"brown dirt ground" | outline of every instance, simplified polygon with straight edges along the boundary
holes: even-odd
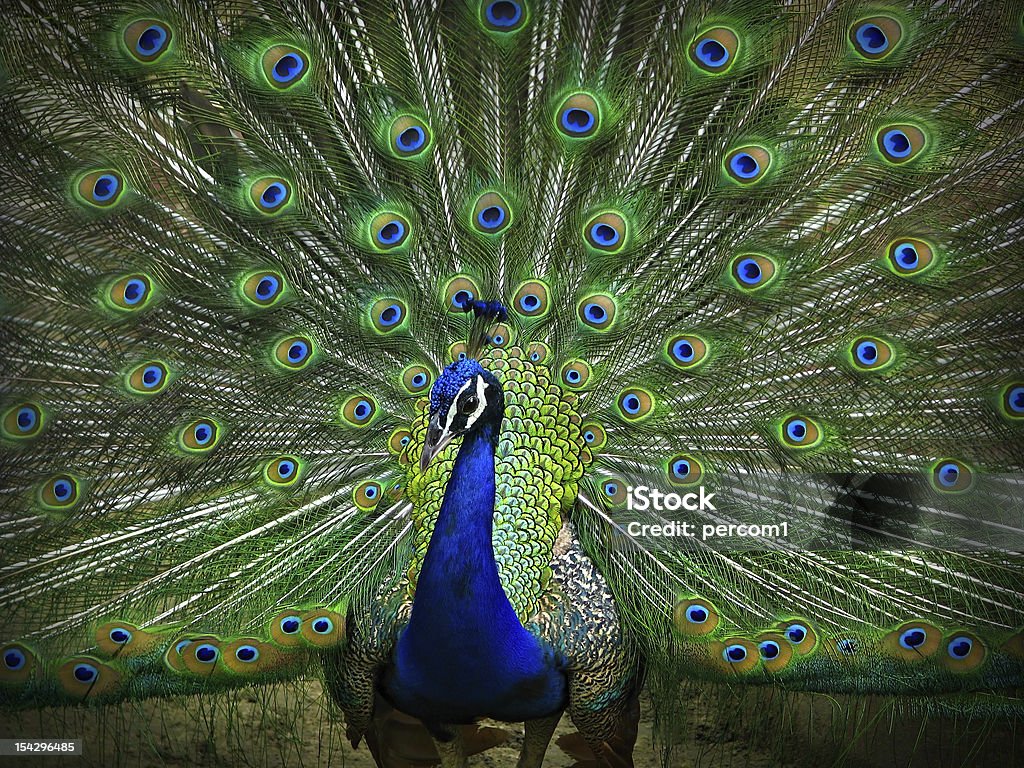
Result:
[[[841,765],[851,768],[980,768],[1024,765],[1024,730],[1009,723],[901,716],[876,703],[819,696],[785,694],[759,689],[736,689],[696,686],[687,689],[677,746],[666,764],[654,746],[650,705],[646,701],[634,760],[637,768],[661,766],[744,766],[748,768],[796,768]],[[0,737],[80,737],[86,742],[83,757],[0,758],[0,765],[24,768],[70,764],[79,768],[126,766],[165,766],[169,768],[254,766],[374,768],[365,745],[354,751],[346,741],[341,716],[326,703],[318,682],[240,691],[226,696],[145,702],[113,708],[89,709],[74,708],[0,715]],[[522,738],[522,725],[502,725],[511,735],[507,743],[470,759],[471,768],[513,768]],[[552,743],[544,765],[562,768],[575,765],[575,760]],[[556,731],[556,738],[575,732],[567,716]]]

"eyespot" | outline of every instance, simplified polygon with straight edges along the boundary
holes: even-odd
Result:
[[[34,437],[39,434],[43,426],[44,418],[42,409],[33,402],[23,402],[8,409],[3,416],[2,431],[5,437],[15,439],[25,439]]]
[[[1007,386],[1003,389],[1001,401],[1003,411],[1005,415],[1012,419],[1019,419],[1024,418],[1024,382],[1016,382]]]
[[[407,318],[407,308],[405,303],[399,299],[389,298],[383,298],[376,301],[370,308],[370,318],[374,329],[381,333],[389,333],[401,327]]]
[[[489,343],[496,348],[502,348],[509,345],[511,337],[511,330],[507,324],[497,324],[491,330],[489,334]]]
[[[785,636],[791,643],[798,644],[804,641],[807,635],[807,628],[800,624],[792,624],[786,629]]]
[[[449,359],[454,362],[467,359],[468,355],[466,343],[461,342],[451,344],[448,350]]]
[[[213,664],[218,659],[220,652],[218,647],[210,643],[199,643],[192,651],[196,660],[202,664]]]
[[[141,63],[153,63],[169,50],[172,41],[173,33],[170,27],[164,22],[152,19],[140,19],[129,24],[124,30],[123,39],[126,49],[132,57]]]
[[[250,644],[245,644],[235,648],[234,655],[237,660],[244,663],[252,663],[257,661],[260,655],[259,650],[254,646]]]
[[[381,498],[383,487],[378,481],[364,481],[354,488],[353,493],[353,501],[360,510],[365,511],[370,511],[374,509]]]
[[[109,301],[114,308],[127,311],[136,311],[146,306],[152,294],[152,281],[148,276],[140,273],[120,277],[109,289],[107,293]]]
[[[941,658],[943,665],[948,669],[955,672],[966,672],[975,670],[984,662],[986,655],[986,649],[984,644],[977,636],[964,632],[957,632],[947,639],[945,646],[945,654]]]
[[[293,456],[283,455],[272,459],[265,465],[264,476],[271,485],[279,487],[291,486],[296,483],[299,477],[301,468],[299,460]]]
[[[125,378],[126,385],[131,392],[142,395],[154,395],[164,390],[169,382],[168,370],[165,364],[160,361],[153,360],[142,363],[129,371]]]
[[[512,302],[512,310],[525,317],[540,317],[546,315],[550,307],[548,286],[540,280],[530,280],[521,284],[517,289]]]
[[[506,230],[512,222],[512,212],[504,198],[496,192],[486,192],[478,198],[474,206],[471,217],[471,225],[475,231],[488,235],[496,235]]]
[[[445,290],[444,305],[449,312],[458,313],[465,313],[464,305],[480,298],[480,290],[475,280],[467,276],[460,275],[451,279],[448,283]]]
[[[593,451],[603,448],[607,443],[607,434],[604,428],[596,422],[587,422],[582,425],[580,429],[584,440],[587,446]]]
[[[739,47],[739,39],[734,31],[726,27],[713,27],[696,36],[688,51],[691,62],[704,72],[715,74],[725,73],[734,63]]]
[[[810,624],[802,620],[790,620],[779,624],[779,632],[786,642],[801,656],[811,652],[817,644],[817,636]]]
[[[23,682],[31,678],[37,665],[36,657],[26,646],[16,643],[10,643],[0,647],[0,658],[2,662],[0,666],[0,683],[18,683]]]
[[[298,616],[286,616],[280,620],[279,625],[282,632],[286,634],[296,634],[300,631],[301,621]]]
[[[581,389],[587,385],[592,375],[592,370],[588,363],[580,359],[574,359],[566,362],[562,367],[560,374],[561,383],[565,386],[575,390]]]
[[[90,656],[78,656],[67,660],[57,668],[57,680],[64,694],[80,700],[101,698],[115,691],[119,685],[120,676],[115,669]]]
[[[781,652],[781,646],[775,641],[769,640],[767,641],[762,641],[758,646],[759,653],[762,659],[769,660],[773,660],[779,656]]]
[[[58,474],[45,481],[41,487],[39,495],[40,500],[44,507],[51,509],[67,509],[78,503],[80,496],[80,486],[77,479],[68,474]]]
[[[934,259],[934,252],[931,246],[922,240],[911,238],[906,238],[893,241],[888,247],[886,264],[895,274],[903,276],[912,276],[920,274],[932,266]]]
[[[853,365],[856,369],[864,371],[876,371],[886,368],[893,360],[893,349],[888,343],[878,338],[865,336],[855,339],[850,346],[850,358]]]
[[[679,454],[670,459],[668,463],[668,478],[670,483],[674,485],[691,485],[700,481],[703,474],[703,467],[698,460],[689,455]]]
[[[705,362],[708,352],[708,348],[706,342],[698,336],[692,335],[673,335],[666,340],[665,352],[670,362],[679,368],[686,370],[693,369]]]
[[[393,431],[389,437],[388,442],[388,449],[391,454],[397,456],[403,453],[412,439],[412,432],[406,428],[398,428]]]
[[[422,392],[428,388],[432,381],[432,376],[430,371],[422,365],[413,365],[408,367],[403,371],[402,378],[402,384],[409,393],[414,394]]]
[[[900,124],[882,127],[876,134],[876,144],[883,158],[894,164],[904,164],[919,155],[926,145],[926,136],[920,128],[907,124]]]
[[[887,57],[896,49],[903,35],[902,27],[896,19],[886,16],[874,16],[856,21],[849,29],[849,40],[855,51],[862,57],[871,61],[878,61]]]
[[[389,251],[397,249],[405,244],[411,233],[411,226],[408,219],[395,212],[388,211],[379,213],[372,218],[368,226],[370,239],[375,248],[382,251]]]
[[[745,661],[747,658],[747,650],[742,644],[733,644],[727,646],[723,652],[723,657],[727,662],[734,663],[739,663]]]
[[[776,275],[777,267],[775,262],[770,258],[760,254],[751,253],[738,255],[732,262],[730,273],[734,284],[743,291],[754,291],[765,287],[771,283]]]
[[[512,0],[499,0],[495,2],[482,2],[480,20],[483,27],[493,32],[504,33],[510,33],[518,31],[526,23],[527,13],[525,7],[519,2]]]
[[[309,68],[309,60],[307,54],[294,47],[286,45],[276,45],[271,47],[263,54],[261,62],[263,72],[268,83],[275,88],[283,90],[290,88],[303,80]]]
[[[614,322],[616,313],[616,305],[611,296],[602,294],[594,294],[583,299],[578,306],[578,317],[585,326],[598,330],[608,330]]]
[[[584,228],[583,232],[584,240],[589,247],[598,251],[608,253],[619,253],[627,242],[628,227],[626,219],[622,214],[616,211],[605,211],[589,219]]]
[[[952,493],[964,492],[972,487],[974,479],[974,474],[970,468],[962,462],[955,459],[944,459],[934,464],[932,470],[932,485],[941,492]]]
[[[562,103],[557,112],[556,125],[559,131],[565,136],[575,139],[580,139],[592,137],[599,131],[601,120],[601,112],[599,104],[591,94],[584,92],[578,92],[567,97]]]
[[[673,622],[676,629],[681,633],[687,635],[702,635],[710,633],[718,626],[720,619],[717,609],[707,601],[701,598],[679,599],[673,610]]]
[[[605,479],[601,485],[601,490],[605,499],[611,503],[617,505],[623,503],[626,498],[626,488],[623,482],[617,479]]]
[[[254,305],[261,307],[270,307],[282,296],[286,285],[283,277],[279,272],[264,270],[246,275],[239,284],[239,288],[242,298]]]
[[[783,421],[780,427],[780,435],[783,443],[789,447],[798,448],[808,448],[818,445],[822,440],[823,436],[821,430],[816,422],[805,416],[792,416]]]
[[[352,395],[344,404],[341,410],[342,419],[350,426],[363,427],[369,424],[373,419],[377,410],[377,405],[374,399],[367,395]]]
[[[653,413],[654,399],[650,392],[637,387],[632,387],[623,390],[617,400],[619,415],[627,421],[641,421]]]
[[[307,336],[290,336],[277,343],[274,350],[274,360],[284,368],[294,370],[302,369],[311,362],[314,356],[315,348],[313,341]]]
[[[308,643],[317,647],[327,647],[336,645],[344,641],[344,620],[342,616],[332,611],[324,609],[318,609],[304,614],[302,624],[302,638]]]
[[[77,191],[79,199],[88,205],[98,208],[106,208],[114,206],[121,198],[125,189],[124,179],[121,173],[112,169],[91,171],[80,177],[77,184]]]
[[[107,634],[107,636],[112,644],[116,646],[124,646],[131,642],[133,638],[133,633],[125,627],[119,626],[111,629]]]
[[[416,157],[424,153],[431,144],[431,134],[429,129],[423,121],[413,115],[401,115],[392,122],[389,131],[389,146],[394,156],[407,159]]]
[[[551,353],[550,349],[547,344],[540,342],[532,342],[527,349],[527,356],[530,361],[538,364],[542,364],[547,360]]]
[[[772,155],[766,148],[756,145],[749,145],[735,149],[728,153],[725,159],[725,169],[728,176],[733,180],[744,185],[753,184],[762,180],[770,168],[772,161]]]
[[[919,661],[926,657],[933,655],[941,646],[941,634],[937,628],[925,622],[915,621],[906,624],[887,634],[882,643],[882,647],[888,654],[907,661]]]
[[[213,449],[219,442],[221,429],[219,424],[213,420],[204,418],[191,422],[179,433],[178,446],[189,452],[207,452]]]
[[[279,177],[267,177],[256,180],[250,187],[250,197],[257,210],[266,215],[275,215],[283,212],[291,200],[292,196],[292,188],[288,181]]]

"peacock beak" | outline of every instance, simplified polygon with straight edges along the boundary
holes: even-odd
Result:
[[[436,414],[431,420],[428,428],[420,458],[420,468],[421,472],[425,471],[435,456],[443,450],[454,437],[454,433],[446,429],[440,422],[440,415]]]

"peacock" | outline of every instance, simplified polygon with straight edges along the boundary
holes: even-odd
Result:
[[[540,768],[564,712],[579,733],[558,742],[586,766],[633,766],[643,701],[672,762],[690,687],[885,698],[914,713],[1012,723],[1024,706],[1024,14],[1016,2],[848,2],[837,0],[174,0],[19,0],[4,7],[0,56],[3,204],[0,208],[0,458],[0,705],[7,712],[55,708],[115,711],[147,698],[197,700],[319,679],[353,747],[367,748],[380,768],[459,767],[504,737],[488,723],[523,723],[518,768]]]

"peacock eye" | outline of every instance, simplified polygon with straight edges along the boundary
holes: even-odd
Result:
[[[460,403],[460,411],[464,414],[469,414],[475,411],[479,402],[479,398],[475,395],[470,395],[462,400]]]

